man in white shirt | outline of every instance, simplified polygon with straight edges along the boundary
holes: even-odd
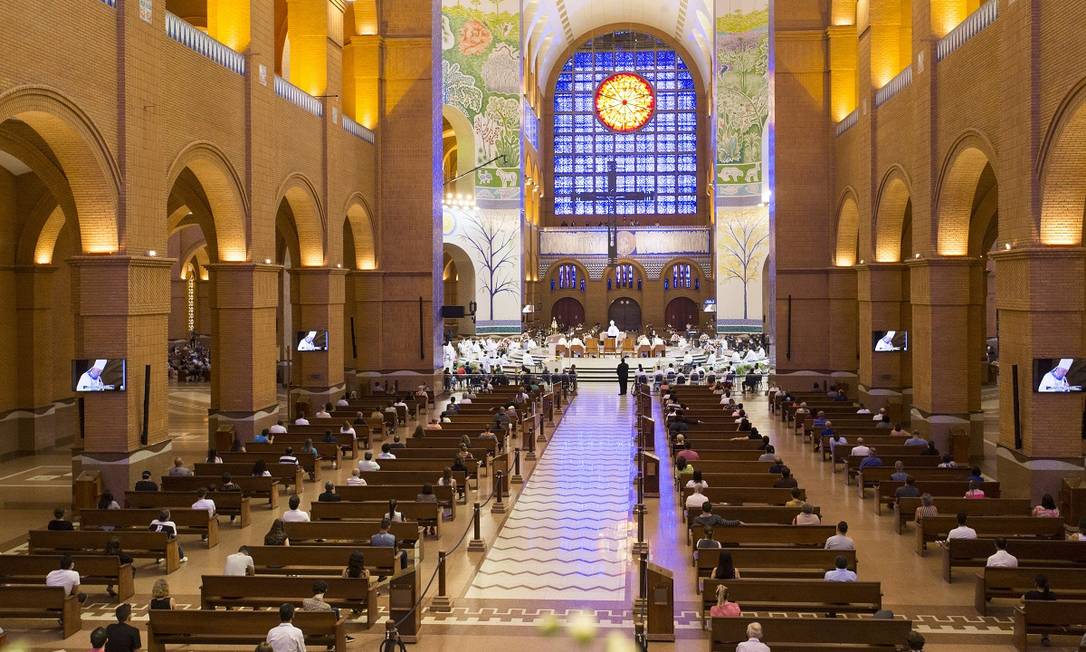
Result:
[[[880,410],[872,416],[872,421],[877,422],[882,420],[884,415],[886,415],[886,408],[880,408]]]
[[[304,415],[300,415],[295,421],[295,425],[310,425],[310,422],[306,419]]]
[[[847,559],[843,556],[838,556],[835,561],[835,569],[825,572],[824,577],[824,581],[841,582],[857,582],[857,575],[854,571],[847,569]]]
[[[289,603],[285,603],[279,608],[280,624],[269,631],[265,640],[271,647],[274,652],[305,652],[306,646],[303,631],[292,624],[295,607]]]
[[[381,467],[373,458],[373,454],[370,450],[364,454],[364,458],[358,462],[357,467],[360,471],[379,471]]]
[[[238,552],[228,555],[225,562],[223,575],[228,576],[249,576],[255,574],[255,566],[253,558],[251,557],[247,546],[243,545],[239,547]]]
[[[748,637],[748,641],[740,642],[736,648],[736,652],[771,652],[770,647],[760,641],[762,634],[762,628],[760,623],[752,622],[747,627],[746,632]]]
[[[967,526],[967,515],[964,511],[957,514],[957,520],[958,526],[948,532],[947,540],[956,539],[977,539],[977,532],[972,528]]]
[[[59,568],[49,572],[45,579],[45,585],[51,587],[63,587],[65,591],[65,595],[74,595],[79,588],[81,579],[79,574],[74,568],[74,561],[70,555],[64,555],[60,561]]]
[[[192,504],[191,508],[195,510],[200,509],[206,510],[210,517],[214,517],[216,513],[216,506],[214,501],[207,497],[208,493],[206,489],[201,489],[198,493],[198,499]]]
[[[847,536],[848,526],[847,522],[842,521],[837,524],[837,534],[826,539],[824,548],[828,550],[855,550],[855,545],[853,540]]]
[[[296,493],[289,498],[288,505],[289,509],[283,513],[282,520],[285,522],[310,522],[310,517],[308,513],[299,509],[300,503],[300,498]]]
[[[686,500],[685,505],[688,509],[691,508],[701,509],[704,503],[708,501],[708,499],[702,492],[702,488],[699,484],[690,496]]]
[[[282,421],[277,421],[276,424],[271,426],[267,431],[271,434],[287,434],[287,429],[282,423]]]
[[[850,455],[855,456],[866,456],[870,454],[871,450],[868,446],[866,446],[862,437],[857,439],[857,445],[851,449]]]
[[[315,415],[316,418],[321,418],[326,419],[331,417],[330,413],[325,406],[321,408],[319,408]]]
[[[339,407],[349,407],[349,401],[345,398],[347,397],[340,397],[336,402],[336,406]]]
[[[871,410],[865,407],[861,404],[861,407],[857,410],[856,414],[861,415],[869,415],[871,414]]]
[[[368,483],[360,476],[360,472],[358,468],[352,470],[352,475],[348,478],[346,482],[347,486],[364,486]]]
[[[989,556],[986,562],[986,567],[1013,568],[1018,568],[1018,559],[1006,551],[1006,540],[1002,538],[997,538],[995,542],[996,551],[993,555]]]
[[[382,445],[381,453],[377,455],[377,459],[396,459],[396,457],[391,451],[391,446],[388,442]]]

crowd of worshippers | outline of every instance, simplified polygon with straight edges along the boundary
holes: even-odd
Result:
[[[571,392],[576,386],[576,366],[572,365],[555,373],[545,368],[539,372],[534,372],[527,367],[522,366],[518,374],[510,375],[500,366],[488,372],[476,363],[469,362],[457,365],[454,370],[448,367],[443,371],[443,387],[447,393],[462,389],[466,395],[478,393],[488,393],[497,387],[506,387],[516,384],[523,385],[530,393],[544,385],[549,386],[560,384]]]
[[[176,345],[171,347],[168,355],[169,375],[171,380],[182,382],[210,382],[210,350],[207,346],[195,339],[188,342]]]

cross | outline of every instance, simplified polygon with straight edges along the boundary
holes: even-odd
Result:
[[[617,200],[636,201],[654,198],[654,193],[642,191],[617,191],[617,169],[615,160],[611,160],[608,164],[607,183],[607,190],[602,192],[583,192],[574,194],[574,199],[582,201],[602,200],[611,200],[612,204],[611,216],[608,226],[608,256],[610,265],[617,261],[617,226],[615,220]]]

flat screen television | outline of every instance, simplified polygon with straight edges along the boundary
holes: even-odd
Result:
[[[73,361],[72,365],[73,391],[81,393],[102,392],[123,392],[126,388],[126,359],[78,359]]]
[[[872,332],[872,350],[876,352],[887,352],[908,351],[908,332],[901,330],[896,331],[892,330],[876,330]]]
[[[1034,391],[1040,393],[1074,393],[1083,392],[1086,385],[1086,358],[1040,358],[1034,360]]]
[[[296,350],[299,352],[328,351],[328,330],[309,330],[307,331],[298,331],[296,337]]]

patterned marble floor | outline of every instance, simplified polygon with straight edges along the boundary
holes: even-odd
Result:
[[[632,396],[617,397],[614,385],[583,385],[564,417],[464,597],[484,599],[625,601],[630,513],[635,404]]]

